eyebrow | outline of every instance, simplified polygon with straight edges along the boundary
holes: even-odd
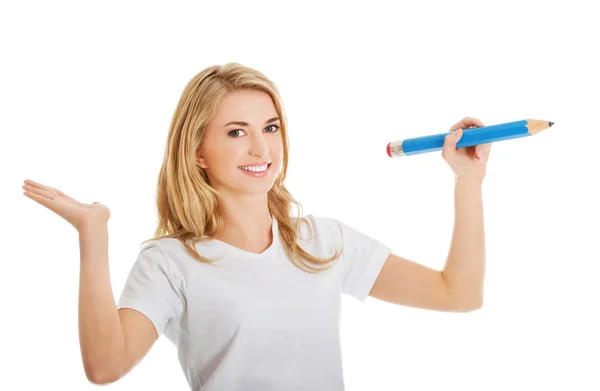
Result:
[[[223,126],[226,126],[230,125],[249,126],[249,124],[245,122],[239,121],[234,121],[230,122]],[[278,121],[281,119],[278,117],[273,117],[265,122],[265,124],[267,124]]]

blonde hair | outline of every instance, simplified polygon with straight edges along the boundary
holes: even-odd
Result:
[[[291,210],[294,203],[300,212],[302,207],[287,190],[284,183],[287,174],[289,143],[287,132],[287,121],[278,89],[266,76],[255,70],[234,62],[223,65],[214,65],[203,70],[190,80],[183,91],[172,119],[164,153],[163,163],[158,176],[156,199],[158,218],[158,224],[153,238],[146,240],[142,244],[164,238],[175,238],[180,241],[191,256],[200,262],[211,263],[217,261],[201,256],[195,249],[195,243],[211,240],[222,228],[224,223],[217,201],[218,191],[210,186],[207,175],[196,163],[196,153],[204,141],[208,122],[212,118],[221,99],[230,92],[247,89],[262,91],[270,95],[281,121],[280,131],[283,138],[283,163],[281,172],[268,194],[268,209],[278,223],[279,233],[284,250],[290,260],[300,269],[310,273],[315,273],[329,269],[342,253],[338,249],[332,257],[323,259],[315,257],[301,248],[297,243],[299,228],[302,222],[307,224],[312,236],[312,230],[307,220],[299,214],[295,225],[292,224]]]

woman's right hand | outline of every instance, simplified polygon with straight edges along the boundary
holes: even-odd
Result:
[[[24,181],[23,189],[25,190],[25,195],[54,212],[65,219],[79,232],[86,228],[89,224],[106,224],[110,217],[110,210],[104,205],[98,202],[91,204],[87,204],[81,203],[65,194],[59,190],[28,179]]]

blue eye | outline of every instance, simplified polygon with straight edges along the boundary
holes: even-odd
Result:
[[[270,133],[274,133],[276,132],[281,128],[277,125],[270,125],[265,128],[266,129],[270,127],[274,127],[275,128],[273,131],[267,132]],[[239,136],[236,136],[232,135],[233,132],[244,131],[241,129],[236,129],[229,132],[228,133],[230,136],[235,138]]]
[[[231,133],[239,131],[243,131],[241,129],[238,129],[228,132],[228,136],[229,135],[233,137],[237,137],[236,136],[232,136]]]

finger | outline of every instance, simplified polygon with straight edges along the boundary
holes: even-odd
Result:
[[[489,159],[489,155],[487,154],[483,154],[481,158],[477,160],[481,163],[487,163],[488,159]]]
[[[24,195],[32,199],[38,203],[50,209],[51,209],[50,206],[49,202],[52,201],[46,197],[30,191],[26,191],[25,190]]]
[[[48,199],[54,199],[55,195],[43,189],[25,184],[22,188],[28,192],[35,194]]]
[[[491,143],[485,143],[487,144],[483,144],[477,145],[477,149],[476,156],[479,158],[488,155],[491,149]]]
[[[474,156],[479,159],[483,156],[484,150],[482,146],[483,145],[476,145],[475,147],[475,151]]]
[[[66,194],[65,194],[61,191],[52,187],[41,184],[32,180],[27,179],[23,181],[25,182],[24,183],[28,184],[34,187],[40,188],[47,191],[48,192],[57,195],[65,196],[66,198]]]
[[[484,158],[484,153],[481,147],[479,146],[477,146],[474,158],[476,158],[480,163]]]
[[[462,136],[462,129],[458,129],[445,136],[444,144],[442,150],[442,156],[446,159],[450,158],[457,153],[456,145]]]
[[[453,125],[450,129],[451,131],[459,129],[465,129],[471,127],[479,127],[484,126],[483,122],[480,120],[476,118],[469,117],[465,117],[465,118]]]
[[[489,157],[489,153],[491,149],[491,143],[486,143],[488,144],[482,144],[477,146],[477,150],[475,154],[476,159],[481,162],[486,162]]]
[[[53,193],[54,191],[55,190],[50,187],[37,182],[30,180],[25,180],[24,183],[34,188],[35,188],[46,191],[49,193]]]

